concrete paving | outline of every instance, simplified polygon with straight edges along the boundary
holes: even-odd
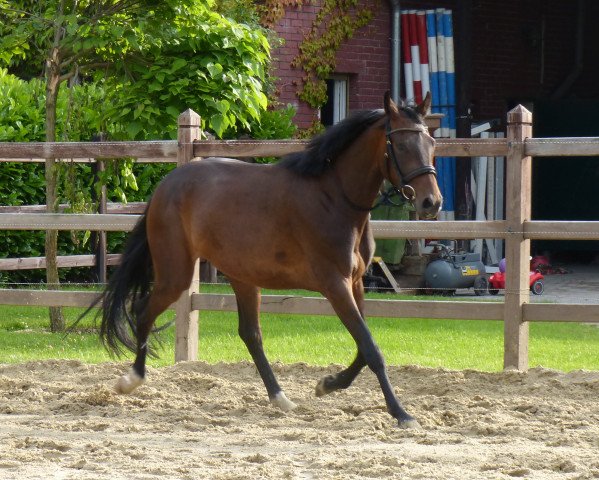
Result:
[[[559,266],[569,273],[557,274],[551,274],[545,275],[544,282],[544,291],[542,295],[538,295],[530,294],[530,303],[564,303],[587,304],[597,304],[599,312],[599,264],[568,264]],[[457,296],[470,296],[474,299],[479,298],[483,298],[488,300],[491,296],[487,295],[483,297],[475,297],[473,289],[458,289],[455,294]],[[495,298],[499,301],[503,301],[504,292],[500,291]]]
[[[531,302],[547,302],[564,303],[597,304],[599,308],[599,265],[594,264],[590,265],[586,264],[569,264],[562,267],[569,273],[559,274],[545,275],[545,289],[543,294],[539,296],[535,295],[531,295]]]

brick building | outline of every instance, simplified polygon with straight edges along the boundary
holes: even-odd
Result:
[[[443,7],[454,11],[454,31],[456,51],[456,74],[458,79],[459,95],[458,104],[471,105],[475,119],[503,118],[512,105],[518,102],[532,102],[550,99],[572,98],[599,99],[599,63],[594,59],[599,51],[599,31],[591,24],[599,13],[599,3],[591,0],[475,0],[398,1],[401,9],[427,9]],[[390,88],[391,28],[391,1],[380,0],[373,21],[343,45],[338,54],[337,75],[349,77],[349,110],[380,107],[383,92]],[[284,45],[274,50],[274,71],[279,80],[280,102],[293,104],[298,108],[297,123],[303,127],[314,113],[297,99],[297,84],[301,83],[302,71],[289,66],[297,53],[305,32],[309,31],[317,11],[318,5],[309,4],[296,8],[290,8],[275,29],[285,41]],[[582,49],[577,57],[577,35],[581,36]],[[582,11],[582,23],[578,20]]]
[[[347,80],[348,110],[381,108],[384,92],[390,88],[390,8],[388,0],[382,0],[371,24],[358,31],[352,39],[344,43],[338,53],[337,60],[336,74],[332,80]],[[284,19],[280,21],[275,30],[285,40],[285,44],[273,52],[275,74],[278,78],[279,101],[284,104],[293,104],[297,109],[296,122],[301,128],[310,126],[315,112],[297,98],[298,87],[301,83],[302,71],[291,67],[291,61],[298,55],[298,47],[304,37],[304,33],[309,31],[316,15],[318,7],[311,4],[288,10]]]
[[[399,1],[380,0],[371,23],[343,45],[338,54],[336,71],[329,82],[330,92],[344,95],[347,100],[346,110],[381,108],[384,91],[391,89],[391,33],[393,3],[403,9],[430,9],[442,7],[453,10],[457,109],[459,138],[469,136],[471,121],[498,119],[497,130],[503,130],[507,111],[521,102],[533,112],[535,136],[599,136],[599,63],[596,59],[599,52],[599,30],[594,24],[599,15],[599,2],[591,0],[423,0]],[[533,219],[599,220],[599,213],[593,193],[599,181],[599,167],[595,160],[584,159],[570,159],[578,168],[567,168],[563,159],[535,161],[533,184]],[[299,44],[312,24],[318,6],[311,3],[300,8],[290,8],[275,30],[287,41],[273,53],[281,104],[291,103],[297,107],[296,123],[301,127],[308,127],[316,113],[297,99],[298,86],[301,82],[302,72],[289,66],[297,54]],[[572,242],[569,248],[599,251],[599,242]],[[458,176],[469,177],[469,163],[459,161]],[[465,208],[464,192],[457,192],[457,210]],[[460,218],[467,218],[470,213],[464,210]],[[330,115],[323,110],[323,117]]]

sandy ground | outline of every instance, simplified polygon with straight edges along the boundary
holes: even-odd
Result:
[[[340,479],[489,479],[520,478],[543,479],[578,479],[599,478],[599,372],[576,372],[565,374],[537,368],[528,372],[486,373],[410,367],[390,367],[391,380],[407,409],[421,421],[422,430],[399,430],[385,410],[382,396],[373,375],[366,370],[349,390],[317,399],[312,392],[319,377],[338,369],[300,365],[275,365],[275,370],[290,399],[300,406],[287,415],[271,407],[253,365],[248,363],[209,365],[202,363],[182,363],[168,368],[150,369],[147,383],[130,395],[117,395],[111,390],[115,380],[129,368],[124,364],[87,365],[73,361],[52,361],[0,366],[0,479]]]

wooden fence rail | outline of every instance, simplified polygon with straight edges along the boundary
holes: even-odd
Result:
[[[45,158],[59,158],[69,161],[93,162],[97,159],[105,159],[127,157],[134,158],[141,162],[176,162],[178,145],[177,141],[141,141],[137,142],[58,142],[54,143],[36,142],[27,143],[17,142],[0,142],[0,162],[26,161],[43,162]],[[474,156],[507,156],[510,145],[522,145],[522,153],[527,156],[540,157],[597,156],[599,149],[599,137],[562,137],[558,138],[524,138],[516,141],[506,138],[436,139],[435,156],[476,157]],[[193,145],[193,157],[221,156],[242,157],[258,157],[279,156],[303,150],[308,142],[304,140],[226,140],[222,141],[202,140],[194,140]]]
[[[0,271],[30,270],[31,269],[46,269],[46,261],[45,257],[31,257],[29,258],[0,258]],[[86,267],[96,266],[97,258],[94,254],[80,255],[57,256],[57,264],[59,268]],[[121,258],[121,254],[108,254],[106,259],[108,265],[112,266],[120,263]]]
[[[41,143],[0,143],[0,161],[44,162],[46,156],[60,158],[64,161],[72,161],[84,163],[94,162],[98,159],[106,159],[122,157],[133,157],[139,162],[176,162],[177,142],[159,142],[59,142],[51,144]],[[281,156],[303,150],[309,141],[303,140],[236,140],[210,141],[194,140],[193,145],[193,157],[221,156],[234,158]],[[508,150],[507,140],[474,138],[467,141],[463,139],[437,139],[436,154],[440,156],[480,156],[484,155],[505,156]],[[139,148],[134,147],[138,144]]]
[[[599,240],[599,221],[536,221],[528,220],[523,222],[521,228],[509,230],[505,220],[481,221],[400,221],[372,220],[371,223],[375,239],[394,239],[398,238],[409,239],[444,239],[449,238],[458,239],[495,238],[506,239],[512,237],[527,239],[576,240]],[[80,214],[12,213],[0,213],[0,230],[44,230],[48,229],[65,230],[118,231],[131,231],[141,216],[137,214]]]
[[[552,239],[599,240],[599,222],[532,221],[530,217],[531,191],[531,156],[599,156],[599,138],[531,138],[532,114],[519,105],[508,114],[508,138],[478,139],[438,139],[436,149],[436,156],[506,156],[506,185],[508,202],[505,220],[485,221],[372,221],[375,238],[444,239],[503,238],[506,242],[507,276],[505,302],[456,302],[392,300],[366,300],[366,315],[379,317],[497,320],[504,322],[504,366],[525,370],[528,365],[528,323],[536,321],[599,322],[599,305],[554,304],[530,304],[528,282],[530,239]],[[258,157],[263,156],[279,156],[304,149],[306,141],[199,141],[199,118],[194,112],[188,111],[180,116],[178,140],[161,142],[119,142],[39,143],[0,143],[0,161],[43,161],[47,156],[85,162],[109,158],[132,157],[140,161],[176,162],[180,165],[202,156]],[[140,215],[106,214],[44,214],[31,209],[11,210],[4,206],[0,211],[0,230],[40,229],[111,231],[130,231]],[[197,310],[236,311],[236,303],[232,294],[198,294],[198,276],[196,272],[192,285],[172,307],[176,312],[175,360],[194,360],[197,356]],[[97,293],[86,291],[61,291],[1,289],[0,304],[86,307],[97,297]],[[333,315],[332,308],[324,298],[277,295],[264,295],[262,299],[262,310],[266,312],[304,314]],[[136,214],[142,206],[136,205]]]

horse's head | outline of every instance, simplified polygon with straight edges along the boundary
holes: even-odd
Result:
[[[431,100],[430,93],[427,94],[425,100],[413,109],[403,108],[398,108],[387,91],[385,95],[384,106],[386,114],[386,152],[382,168],[383,174],[414,206],[420,218],[425,219],[431,219],[436,217],[442,205],[442,197],[437,182],[433,159],[435,141],[429,134],[423,118],[430,106]]]

